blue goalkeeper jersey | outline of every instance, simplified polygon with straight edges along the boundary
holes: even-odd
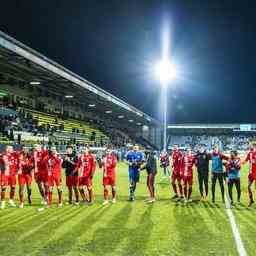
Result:
[[[138,169],[139,167],[139,166],[135,164],[138,164],[144,161],[144,154],[140,151],[129,151],[126,156],[126,159],[129,164],[129,169]]]

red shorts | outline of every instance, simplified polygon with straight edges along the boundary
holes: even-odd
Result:
[[[91,187],[93,185],[92,182],[92,178],[90,177],[79,177],[79,183],[78,181],[80,187],[81,186],[86,186]]]
[[[182,180],[183,176],[180,172],[174,172],[173,170],[171,178],[172,180],[172,182],[176,182],[177,179],[179,182]]]
[[[46,172],[38,172],[34,174],[35,181],[38,183],[44,182],[42,183],[47,183],[48,179],[48,176]]]
[[[22,174],[18,175],[18,181],[20,186],[27,185],[25,184],[30,185],[32,184],[32,174]]]
[[[10,175],[7,177],[8,181],[8,185],[11,187],[17,186],[16,185],[16,175]]]
[[[78,186],[78,176],[66,176],[66,185],[67,187]]]
[[[193,176],[184,176],[183,179],[184,185],[185,185],[189,184],[187,185],[192,186],[193,182]]]
[[[0,186],[7,186],[8,184],[8,176],[7,176],[2,172],[0,172]]]
[[[255,181],[256,183],[256,175],[252,173],[249,173],[248,176],[248,181],[251,182],[251,183]]]
[[[106,185],[115,186],[116,184],[115,177],[113,176],[106,176],[108,177],[103,177],[103,186],[108,186]]]
[[[58,187],[59,185],[60,187],[62,182],[61,178],[61,175],[57,174],[59,175],[54,174],[49,176],[48,177],[48,186],[53,187],[54,185],[54,184]]]

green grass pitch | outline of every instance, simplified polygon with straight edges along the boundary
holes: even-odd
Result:
[[[128,195],[127,165],[119,164],[117,177],[118,201],[115,205],[102,206],[102,187],[101,183],[102,173],[98,170],[94,180],[95,194],[95,204],[91,206],[65,206],[59,209],[53,204],[52,208],[41,212],[36,211],[40,206],[40,198],[36,188],[33,188],[33,207],[26,206],[22,209],[14,209],[8,208],[0,211],[0,255],[35,255],[48,256],[67,255],[71,256],[84,255],[88,256],[113,255],[125,255],[129,256],[136,255],[140,256],[145,255],[203,255],[238,255],[230,224],[225,210],[225,206],[220,202],[219,189],[217,185],[217,204],[198,202],[199,197],[196,171],[194,177],[193,197],[194,202],[188,205],[174,202],[170,200],[171,193],[169,183],[159,181],[163,171],[159,169],[156,186],[157,194],[157,200],[154,204],[148,205],[144,202],[148,195],[146,187],[146,176],[144,171],[137,189],[136,201],[132,203],[127,201]],[[255,255],[256,219],[256,211],[254,207],[247,209],[247,166],[242,171],[242,186],[243,190],[242,205],[236,206],[232,210],[248,255]],[[64,188],[64,197],[66,200],[66,189]]]

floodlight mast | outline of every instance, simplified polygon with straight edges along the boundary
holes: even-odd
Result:
[[[156,67],[156,72],[159,79],[161,83],[162,89],[162,93],[163,115],[163,151],[167,151],[167,122],[168,100],[168,87],[170,80],[174,78],[176,73],[174,67],[169,60],[169,46],[170,48],[169,42],[170,36],[168,23],[165,23],[164,25],[162,39],[162,58],[161,62],[158,63]]]
[[[162,82],[163,84],[163,89],[162,87],[163,93],[163,116],[164,114],[163,119],[163,149],[166,153],[167,151],[167,108],[168,104],[167,100],[168,102],[167,96],[168,98],[167,94],[168,90],[167,89],[167,82]]]

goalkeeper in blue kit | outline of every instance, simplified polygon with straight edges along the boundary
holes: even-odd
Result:
[[[129,166],[128,170],[129,172],[130,191],[129,201],[134,201],[135,199],[135,194],[136,186],[139,181],[140,175],[140,171],[139,169],[141,165],[144,161],[145,160],[143,152],[139,151],[139,147],[138,145],[134,145],[132,150],[127,153],[126,159]]]

